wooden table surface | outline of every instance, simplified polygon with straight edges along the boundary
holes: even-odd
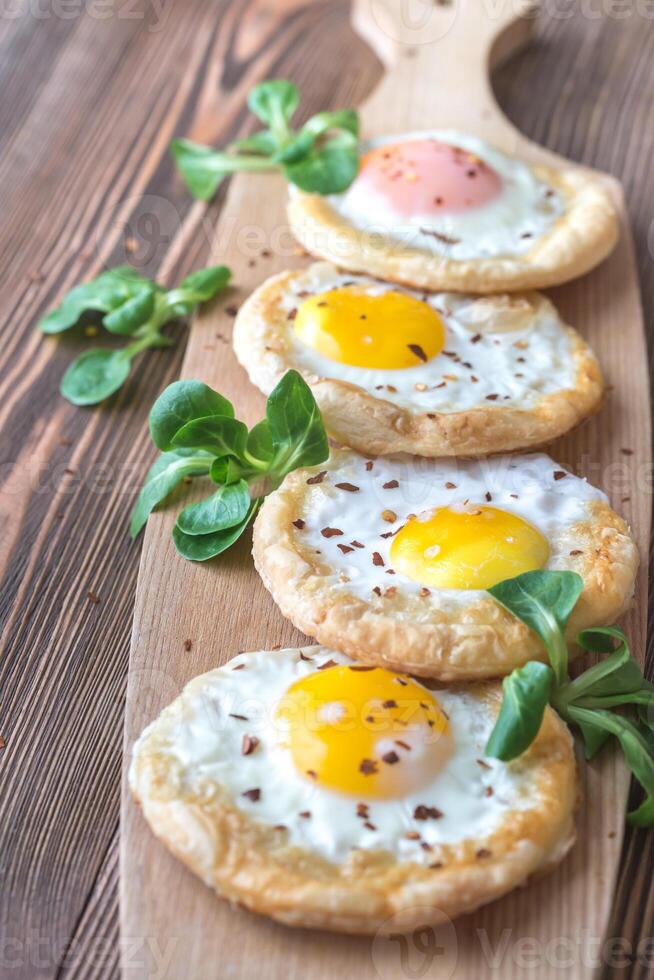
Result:
[[[374,56],[349,29],[347,2],[164,0],[46,0],[0,4],[0,195],[3,230],[0,240],[2,319],[0,426],[0,611],[3,647],[0,662],[0,975],[13,978],[116,977],[118,972],[117,854],[122,716],[139,545],[129,544],[126,521],[141,478],[154,455],[145,421],[157,392],[177,376],[183,351],[183,327],[177,348],[149,353],[125,388],[100,410],[75,409],[58,396],[58,380],[77,349],[75,340],[40,338],[34,322],[74,283],[125,259],[170,283],[205,262],[221,201],[206,207],[191,201],[173,170],[166,148],[174,134],[220,143],[246,130],[245,93],[260,78],[288,75],[300,84],[304,112],[356,103],[368,92],[382,71]],[[533,45],[495,75],[496,94],[508,115],[528,136],[568,157],[613,173],[624,182],[635,239],[647,324],[654,314],[654,100],[654,5],[634,0],[545,0]],[[645,978],[654,963],[654,834],[628,831],[610,935],[623,940],[605,976]]]

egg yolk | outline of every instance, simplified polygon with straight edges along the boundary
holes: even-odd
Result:
[[[290,686],[276,708],[276,720],[281,733],[281,743],[289,749],[294,765],[300,774],[318,785],[360,798],[399,798],[423,788],[444,767],[452,751],[448,719],[432,693],[410,678],[383,669],[357,665],[339,665],[325,668],[302,678]]]
[[[347,365],[377,369],[400,369],[414,367],[438,355],[443,348],[445,340],[444,326],[439,315],[430,305],[404,293],[388,291],[373,296],[360,287],[342,287],[312,296],[299,306],[294,321],[295,335],[304,343],[326,357]]]
[[[502,188],[502,179],[489,165],[467,150],[432,139],[421,139],[379,146],[363,156],[356,182],[361,188],[367,187],[385,198],[397,213],[405,217],[462,211],[484,205],[499,195]]]
[[[428,515],[411,518],[394,537],[390,551],[393,567],[399,572],[424,585],[445,589],[488,589],[499,582],[531,570],[542,568],[549,558],[550,549],[547,541],[537,529],[518,516],[497,508],[479,505],[462,508],[438,508]]]

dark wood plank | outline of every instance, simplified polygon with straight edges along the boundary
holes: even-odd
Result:
[[[222,141],[244,128],[244,93],[260,77],[285,74],[299,82],[307,98],[306,111],[360,100],[378,78],[380,66],[347,26],[347,3],[240,0],[218,4],[189,0],[167,5],[160,29],[154,29],[152,7],[142,4],[143,19],[115,16],[36,19],[28,14],[2,21],[0,69],[0,197],[4,222],[0,251],[3,344],[1,348],[0,453],[3,494],[0,506],[0,613],[4,648],[0,660],[0,733],[8,743],[0,752],[0,921],[16,965],[14,977],[114,977],[117,968],[116,843],[124,683],[139,548],[128,544],[126,520],[140,476],[152,457],[145,426],[148,405],[179,369],[183,339],[176,350],[149,355],[128,387],[99,412],[70,407],[57,396],[57,383],[76,345],[38,338],[33,321],[73,282],[125,257],[125,236],[138,238],[142,248],[129,259],[172,280],[204,261],[220,201],[208,209],[192,204],[173,172],[165,149],[173,133]],[[654,292],[650,248],[654,174],[651,167],[654,21],[632,10],[624,19],[588,17],[588,10],[546,5],[536,44],[496,75],[497,94],[508,113],[525,134],[565,155],[616,174],[625,184],[642,280],[646,322],[653,320]],[[650,884],[654,863],[652,834],[628,833],[611,932],[636,944],[654,931],[654,912]],[[640,961],[629,975],[645,978],[648,966]],[[99,605],[88,601],[88,589],[101,596]]]

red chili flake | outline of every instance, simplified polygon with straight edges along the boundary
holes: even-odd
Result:
[[[461,239],[449,236],[430,229],[420,227],[419,230],[422,234],[432,237],[445,244],[452,245],[459,243]]]
[[[373,461],[369,460],[366,463],[365,467],[367,471],[371,471],[373,469],[374,463]]]
[[[359,770],[362,774],[366,775],[370,775],[378,773],[378,766],[377,762],[371,759],[363,758],[359,766]]]
[[[341,483],[337,483],[336,486],[338,488],[348,492],[357,492],[361,489],[357,486],[347,482],[343,482]]]
[[[307,819],[311,818],[311,811],[307,810],[305,811],[300,811],[298,815],[302,818]]]
[[[413,840],[419,840],[421,836],[419,832],[415,831],[409,831],[404,834],[406,839]]]
[[[381,596],[381,590],[379,586],[374,586],[376,587],[373,587],[372,591],[379,596]]]
[[[522,239],[528,239],[533,237],[533,233],[529,232],[525,232],[520,235],[521,240]]]
[[[444,866],[442,861],[436,861],[431,863],[427,866],[431,869],[438,869],[443,867]]]
[[[288,311],[287,318],[289,320],[293,320],[296,318],[298,310],[295,307]]]
[[[242,741],[242,746],[241,750],[243,755],[246,756],[252,754],[260,743],[259,738],[244,733]]]
[[[486,396],[486,400],[489,400],[494,401],[498,399],[499,395],[497,393],[493,393]]]
[[[365,548],[365,545],[358,541],[358,540],[354,540],[349,543],[355,548],[359,548],[360,549]]]
[[[526,363],[526,358],[525,358],[521,356],[517,358],[516,359],[517,363]]]
[[[445,488],[450,489],[455,489],[457,485],[454,483],[449,481],[445,483]]]
[[[244,669],[246,665],[243,663],[241,663],[234,666],[233,666],[232,670],[235,670],[233,671]]]
[[[480,859],[484,859],[491,856],[491,850],[484,848],[480,848],[476,853],[476,857]]]
[[[317,670],[321,670],[333,667],[337,665],[336,660],[330,659],[317,666]]]
[[[399,487],[399,482],[396,480],[392,480],[383,484],[383,489],[394,489]]]
[[[384,532],[380,534],[380,538],[387,539],[393,537],[397,532],[398,531],[387,531],[389,532]]]
[[[339,549],[344,555],[350,553],[354,551],[354,548],[351,547],[347,545],[338,542],[337,546]]]
[[[242,793],[242,796],[248,799],[253,802],[259,801],[261,796],[261,792],[260,788],[253,788]]]
[[[411,746],[407,743],[405,741],[399,740],[395,739],[397,740],[394,740],[396,745],[406,750],[407,751],[411,751]]]
[[[577,556],[583,554],[583,551],[579,549],[574,549],[569,552],[570,556]]]
[[[362,818],[367,819],[369,812],[369,805],[362,803],[358,803],[356,812],[358,817]]]
[[[482,759],[477,759],[477,764],[481,767],[485,769],[490,770],[492,767]]]
[[[553,471],[553,478],[555,481],[559,481],[567,476],[566,472],[562,470],[557,470]]]
[[[420,847],[424,850],[430,853],[433,849],[432,845],[431,845],[425,841],[421,841]]]
[[[400,757],[398,755],[395,751],[391,750],[382,756],[382,761],[390,765],[396,764],[400,761]]]
[[[397,590],[396,586],[392,586],[385,589],[384,594],[385,597],[392,597],[396,594]]]
[[[240,714],[234,713],[230,713],[229,716],[237,720],[248,721],[248,717]]]
[[[307,655],[302,651],[300,651],[299,656],[300,656],[300,660],[308,662],[312,662],[313,658]]]
[[[234,305],[229,305],[224,308],[226,314],[231,317],[235,317],[238,312],[238,307]]]
[[[478,378],[477,376],[473,375],[471,375],[470,379],[472,383],[477,383],[479,379]]]
[[[443,813],[437,808],[424,805],[420,805],[415,808],[413,815],[413,818],[417,820],[438,819],[443,818]]]
[[[317,779],[317,772],[311,769],[307,769],[306,772],[307,775],[314,780]]]
[[[302,530],[306,527],[306,522],[302,519],[297,519],[292,522],[293,526],[297,528],[298,530]]]
[[[373,566],[384,566],[384,561],[380,553],[375,551],[372,556]]]
[[[471,344],[476,344],[481,341],[482,337],[481,333],[477,333],[469,339]]]
[[[185,651],[189,652],[192,648],[192,642],[190,639],[186,639],[183,644]]]
[[[321,530],[320,534],[326,538],[330,538],[336,536],[343,536],[343,531],[337,528],[326,527]]]
[[[326,475],[327,471],[322,471],[312,477],[306,480],[307,485],[314,485],[322,483]]]
[[[421,346],[417,344],[409,343],[407,346],[411,352],[423,362],[425,362],[428,360],[427,356],[425,352]]]
[[[349,668],[351,671],[365,672],[371,671],[377,669],[373,666],[369,665],[350,665]]]
[[[276,824],[278,825],[274,825],[273,829],[277,830],[284,831],[287,829],[286,825],[282,824]]]
[[[372,831],[374,831],[377,829],[375,825],[368,821],[366,821],[363,825],[363,826]]]
[[[487,798],[493,796],[494,792],[493,787],[489,786],[485,788],[484,794]]]
[[[431,594],[430,590],[426,587],[422,587],[420,590],[419,595],[422,597],[427,597]]]
[[[99,604],[101,601],[100,597],[91,590],[87,590],[87,596],[88,600],[93,604]]]
[[[397,706],[397,702],[393,699],[388,699],[383,702],[382,707],[387,708],[396,708]]]

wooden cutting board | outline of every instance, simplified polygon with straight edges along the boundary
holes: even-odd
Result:
[[[597,974],[597,950],[607,927],[621,846],[628,775],[616,755],[607,750],[596,763],[581,766],[584,801],[578,820],[578,843],[570,856],[553,874],[452,925],[400,940],[359,938],[287,929],[220,901],[153,837],[123,782],[121,869],[122,953],[124,976],[193,980],[235,978],[324,980],[344,976],[390,979],[412,977],[501,978],[574,976],[576,980]],[[531,19],[518,17],[516,0],[436,0],[361,0],[352,13],[356,29],[371,43],[389,70],[361,110],[364,136],[448,126],[475,133],[511,154],[552,165],[565,162],[522,137],[500,113],[489,86],[488,69],[528,39]],[[170,537],[180,499],[151,517],[145,534],[134,620],[126,710],[125,773],[134,739],[191,677],[227,661],[238,651],[301,643],[304,638],[285,621],[262,586],[249,558],[250,536],[223,558],[200,566],[183,561],[174,550]],[[613,255],[591,275],[551,292],[564,317],[583,332],[598,354],[612,389],[602,413],[550,449],[551,455],[608,492],[616,509],[630,521],[644,559],[647,555],[650,521],[650,425],[646,350],[632,245],[619,183],[606,176],[622,216],[622,237]],[[262,416],[264,403],[234,359],[228,342],[232,321],[224,303],[239,304],[264,277],[282,269],[306,263],[295,248],[284,217],[285,187],[280,179],[264,176],[234,178],[222,211],[213,260],[231,265],[237,290],[193,321],[182,377],[203,379],[235,401],[239,415],[252,424]],[[635,607],[624,621],[636,655],[643,656],[646,620],[647,569],[640,571]]]

